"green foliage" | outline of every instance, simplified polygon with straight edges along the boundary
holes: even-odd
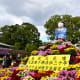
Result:
[[[35,45],[37,46],[35,47],[39,47],[42,43],[42,41],[40,39],[40,33],[39,33],[37,28],[32,24],[28,23],[24,23],[21,25],[17,25],[19,24],[9,26],[7,25],[3,27],[0,28],[1,32],[3,32],[2,37],[0,41],[4,43],[11,44],[9,45],[13,45],[17,48],[15,49],[25,49],[26,44],[31,43]]]
[[[25,71],[20,71],[17,75],[21,77],[23,77],[30,71],[26,70],[23,70]]]
[[[36,45],[31,43],[27,43],[25,49],[26,52],[30,52],[28,53],[29,55],[32,51],[37,49],[37,46]]]
[[[72,41],[70,42],[77,43],[80,39],[80,30],[79,32],[80,26],[80,17],[73,17],[70,15],[53,15],[55,16],[51,16],[51,18],[46,22],[44,26],[46,29],[46,34],[49,35],[49,39],[52,40],[54,40],[55,34],[55,30],[57,27],[58,22],[62,21],[63,22],[66,24],[64,25],[67,29],[68,30],[67,33],[67,40]]]
[[[16,49],[21,49],[22,47],[20,42],[15,42],[15,44],[14,45]]]
[[[66,52],[64,52],[64,54],[68,54],[76,56],[76,52],[77,54],[76,50],[72,49],[71,49]]]

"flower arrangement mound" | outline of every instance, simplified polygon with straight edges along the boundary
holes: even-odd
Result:
[[[3,80],[24,80],[28,79],[32,80],[30,79],[35,80],[45,80],[51,78],[55,79],[56,80],[58,79],[59,80],[59,79],[64,80],[76,80],[76,79],[80,80],[80,70],[63,70],[58,73],[54,73],[53,71],[46,71],[34,70],[32,71],[27,69],[23,70],[20,70],[19,66],[17,69],[13,70],[8,68],[8,69],[1,70],[0,73],[1,74],[3,75],[0,75],[0,78],[4,77]],[[18,70],[18,68],[19,68],[19,69]],[[12,70],[12,71],[11,72],[11,70]]]
[[[10,68],[0,69],[0,80],[80,80],[80,50],[76,47],[75,46],[75,45],[70,42],[56,41],[57,42],[53,43],[47,45],[43,47],[39,50],[35,50],[31,52],[31,55],[37,55],[41,56],[56,55],[68,54],[72,55],[70,57],[69,66],[65,68],[65,70],[60,71],[57,73],[53,71],[36,70],[31,70],[27,69],[26,65],[28,58],[26,57],[22,59],[21,63],[17,64],[19,63],[16,63],[12,66],[8,67]]]

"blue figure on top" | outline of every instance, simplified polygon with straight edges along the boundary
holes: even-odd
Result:
[[[59,22],[58,25],[58,27],[55,31],[55,36],[56,34],[55,38],[56,40],[60,40],[65,41],[66,40],[66,36],[67,30],[64,26],[65,25],[61,22]]]

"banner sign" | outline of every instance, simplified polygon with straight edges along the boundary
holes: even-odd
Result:
[[[47,70],[45,71],[49,70],[53,70],[54,72],[58,72],[64,69],[65,69],[65,66],[66,68],[69,64],[70,55],[51,55],[47,56],[31,56],[28,61],[26,65],[28,69],[35,70]]]

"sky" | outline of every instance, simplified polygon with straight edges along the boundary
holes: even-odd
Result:
[[[56,14],[62,15],[65,14],[69,14],[73,16],[80,16],[80,0],[0,0],[0,27],[5,26],[3,25],[7,25],[22,24],[24,22],[28,22],[34,24],[38,29],[41,34],[40,39],[44,41],[48,41],[47,37],[48,37],[45,32],[45,31],[44,27],[43,27],[46,21],[52,16]]]

